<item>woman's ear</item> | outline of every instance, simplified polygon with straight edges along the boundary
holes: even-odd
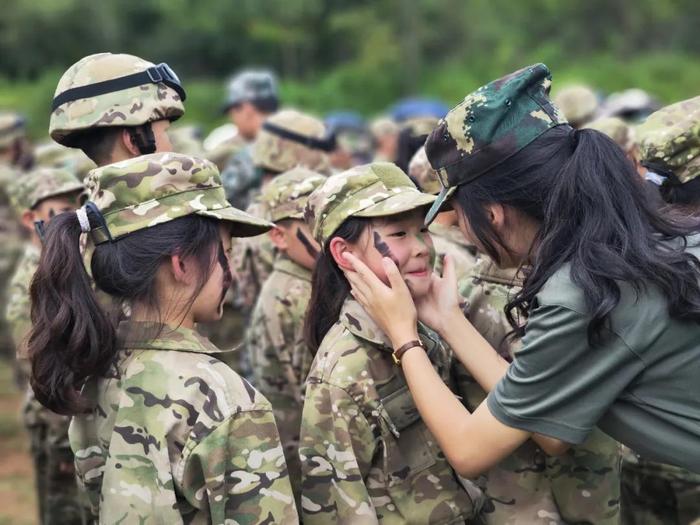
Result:
[[[127,151],[133,156],[140,156],[141,153],[138,147],[134,142],[132,136],[127,129],[123,129],[120,135],[119,135],[122,147]]]
[[[503,205],[496,203],[486,204],[485,207],[486,213],[492,228],[500,234],[503,232],[503,229],[506,222],[506,212]]]
[[[353,250],[346,240],[339,237],[333,237],[329,244],[329,251],[331,256],[341,270],[348,271],[354,271],[352,265],[344,257],[344,253],[353,253]]]
[[[285,232],[281,227],[275,225],[268,233],[269,236],[274,246],[280,251],[285,252],[288,250],[288,244]]]
[[[169,269],[175,282],[187,285],[192,283],[196,277],[196,269],[191,259],[182,258],[179,254],[175,254],[170,257]]]
[[[31,232],[35,231],[34,230],[34,224],[35,218],[34,214],[32,210],[27,209],[22,213],[21,218],[21,222],[24,228],[25,228]]]

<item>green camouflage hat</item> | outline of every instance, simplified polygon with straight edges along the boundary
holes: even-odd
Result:
[[[613,140],[626,152],[633,148],[635,144],[635,135],[633,127],[618,117],[606,117],[595,120],[584,126],[584,129],[594,129],[603,133]]]
[[[421,193],[404,172],[393,163],[377,162],[355,167],[351,169],[331,176],[310,195],[305,212],[305,219],[312,229],[313,236],[322,246],[345,220],[351,217],[380,217],[393,215],[429,205],[435,201],[435,196]]]
[[[227,202],[218,170],[214,164],[205,159],[170,152],[146,155],[111,164],[91,171],[87,184],[91,200],[96,204],[104,217],[108,232],[92,229],[93,239],[96,244],[125,235],[185,216],[195,214],[233,223],[233,235],[237,237],[254,236],[268,231],[273,225],[267,221],[250,215],[232,206]]]
[[[409,163],[408,170],[408,174],[416,183],[421,191],[431,194],[437,195],[441,191],[442,187],[435,171],[429,163],[424,147],[421,147],[413,156]]]
[[[0,148],[5,148],[11,145],[17,138],[22,138],[25,134],[25,120],[21,115],[10,112],[0,113]]]
[[[325,176],[302,167],[298,167],[276,177],[266,186],[261,195],[262,200],[270,211],[270,219],[275,222],[287,219],[304,219],[304,211],[310,194],[326,180]]]
[[[641,160],[644,164],[654,168],[672,172],[681,183],[686,183],[700,176],[700,96],[664,107],[650,115],[644,123],[637,127],[638,142],[640,146]]]
[[[49,132],[52,139],[59,143],[70,146],[70,137],[77,132],[92,128],[116,126],[137,126],[161,119],[175,120],[184,114],[184,107],[180,95],[176,90],[162,82],[157,83],[153,82],[67,102],[56,107],[51,114]],[[55,92],[55,98],[71,89],[89,86],[139,73],[143,73],[156,66],[152,63],[135,56],[124,54],[100,53],[85,57],[74,64],[62,75]]]
[[[253,148],[253,162],[255,166],[270,171],[278,173],[286,172],[298,166],[304,167],[322,174],[330,174],[330,164],[327,151],[323,149],[327,141],[325,125],[322,121],[310,115],[291,109],[286,109],[274,114],[266,120],[255,141]]]
[[[556,106],[552,104],[548,96],[551,83],[551,73],[545,64],[535,64],[512,73],[479,88],[465,97],[464,101],[454,108],[442,119],[427,139],[425,146],[426,153],[441,182],[443,189],[426,217],[426,224],[429,224],[458,186],[469,182],[485,174],[529,144],[546,131],[567,122]]]
[[[553,98],[554,103],[560,110],[573,127],[578,127],[583,125],[593,119],[598,109],[599,104],[597,96],[590,87],[583,85],[577,84],[566,86],[559,90]]]
[[[55,168],[38,168],[18,178],[10,185],[9,190],[12,205],[17,214],[21,214],[24,210],[33,209],[43,200],[61,195],[81,192],[84,188],[83,184],[68,170]]]

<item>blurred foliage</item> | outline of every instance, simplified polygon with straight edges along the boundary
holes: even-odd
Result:
[[[695,0],[568,0],[338,0],[84,0],[3,0],[0,36],[0,107],[16,107],[28,114],[34,136],[45,133],[49,101],[61,72],[84,55],[105,50],[134,53],[155,62],[166,61],[181,75],[188,91],[187,122],[198,121],[208,128],[223,120],[218,112],[223,95],[223,82],[232,72],[247,65],[268,65],[280,73],[285,102],[320,112],[349,107],[369,115],[381,111],[400,96],[418,93],[439,96],[451,105],[476,86],[523,65],[543,60],[554,72],[555,88],[567,82],[585,81],[603,93],[631,87],[645,88],[666,102],[698,94],[700,83],[700,41],[695,33],[700,25],[700,3]]]

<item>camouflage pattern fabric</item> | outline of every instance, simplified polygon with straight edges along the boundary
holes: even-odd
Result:
[[[19,368],[25,383],[25,400],[22,410],[23,422],[30,436],[30,449],[33,459],[40,521],[43,525],[54,524],[81,524],[86,520],[85,504],[79,492],[73,466],[74,459],[68,441],[68,426],[71,418],[56,414],[42,406],[36,399],[27,381],[31,370],[26,351],[26,339],[31,327],[29,285],[39,263],[40,250],[32,244],[27,243],[10,284],[6,309],[6,318],[10,327],[16,350]]]
[[[414,155],[410,161],[408,167],[408,176],[414,181],[421,191],[431,194],[438,194],[442,188],[436,172],[429,163],[424,147],[421,147]]]
[[[426,154],[444,188],[426,217],[426,225],[431,222],[458,185],[465,184],[487,173],[503,159],[512,156],[552,127],[568,124],[563,115],[549,100],[548,95],[551,85],[551,74],[545,64],[535,64],[484,85],[465,97],[464,101],[452,109],[431,133],[425,143]]]
[[[310,195],[305,212],[305,220],[311,227],[314,238],[322,247],[325,242],[346,219],[353,216],[360,217],[382,217],[409,211],[432,203],[436,197],[420,192],[406,174],[393,163],[376,162],[356,167],[328,177],[325,182]]]
[[[252,102],[260,100],[277,100],[279,95],[276,76],[269,70],[249,69],[240,72],[233,76],[230,80],[227,87],[227,96],[225,104],[225,109],[229,109],[233,106],[247,102]]]
[[[302,467],[302,517],[305,524],[364,524],[377,523],[394,524],[471,523],[478,513],[480,492],[470,485],[470,494],[460,482],[419,415],[401,370],[392,360],[392,348],[386,337],[357,302],[349,297],[343,305],[339,321],[327,333],[317,353],[307,380],[301,431],[300,456]],[[420,326],[419,333],[436,371],[448,383],[452,356],[433,332]]]
[[[66,147],[54,142],[48,142],[37,145],[34,149],[35,166],[41,168],[55,168],[67,170],[73,174],[81,181],[87,176],[88,172],[96,168],[96,164],[90,159],[80,150]]]
[[[238,134],[237,128],[234,127],[234,135],[216,142],[214,146],[209,149],[205,148],[205,157],[216,165],[218,169],[222,172],[223,179],[223,172],[227,166],[231,158],[239,151],[249,144]],[[207,144],[207,140],[218,130],[214,130],[205,140],[204,144]]]
[[[67,102],[59,106],[51,113],[49,131],[51,138],[61,144],[70,146],[70,136],[78,131],[100,127],[119,126],[136,126],[161,119],[175,120],[184,114],[184,107],[179,94],[164,83],[150,83],[104,94]],[[124,54],[99,53],[84,57],[69,68],[60,79],[55,92],[54,97],[70,89],[89,85],[145,71],[155,64],[135,56]]]
[[[25,119],[20,114],[12,112],[0,112],[0,148],[5,148],[13,144],[18,139],[24,137],[26,132],[25,125]]]
[[[309,195],[326,180],[326,176],[302,167],[297,167],[276,177],[264,188],[261,194],[261,201],[264,202],[269,212],[268,216],[271,221],[276,222],[288,219],[294,219],[303,220],[305,210]]]
[[[78,475],[90,498],[94,513],[100,516],[100,523],[183,523],[194,524],[217,523],[299,523],[283,454],[270,403],[219,359],[221,351],[195,332],[184,327],[172,328],[133,322],[119,326],[120,358],[111,377],[90,380],[85,387],[86,396],[97,401],[91,413],[74,417],[70,430],[70,442],[75,453]]]
[[[200,157],[206,156],[204,150],[202,143],[200,127],[195,125],[175,125],[167,130],[167,134],[171,142],[173,151],[183,154]]]
[[[603,133],[609,137],[619,145],[626,153],[633,149],[636,145],[635,138],[635,128],[621,119],[616,117],[605,117],[593,121],[582,127],[585,129],[594,129]]]
[[[84,187],[74,174],[65,169],[55,168],[37,168],[14,181],[8,189],[12,205],[18,216],[25,210],[32,209],[45,199],[71,193],[77,193],[83,191]]]
[[[594,119],[599,106],[598,98],[595,93],[590,87],[583,85],[570,85],[562,88],[557,92],[554,98],[554,104],[559,107],[566,119],[570,122],[572,126],[577,128],[581,127]]]
[[[312,355],[304,341],[303,334],[305,314],[311,292],[311,271],[294,262],[283,254],[278,254],[273,271],[261,290],[246,333],[245,347],[251,364],[254,385],[272,404],[286,458],[293,490],[298,504],[301,490],[301,468],[298,454],[299,434],[303,404],[303,386],[312,363]]]
[[[573,523],[582,524],[617,524],[620,518],[619,507],[620,489],[618,444],[596,428],[582,445],[572,447],[564,456],[549,457],[531,440],[526,442],[481,477],[479,481],[488,499],[482,510],[484,521],[490,525],[511,525],[524,524],[543,525]],[[465,299],[465,314],[482,336],[508,360],[516,357],[519,344],[506,338],[511,329],[503,310],[510,297],[516,292],[520,283],[515,270],[500,269],[489,259],[483,256],[470,276],[460,280],[460,293]],[[473,411],[487,395],[459,362],[454,370],[465,407]]]
[[[624,446],[623,455],[621,489],[622,494],[621,511],[623,525],[687,525],[700,520],[700,475],[679,467],[655,462],[643,459]]]
[[[668,171],[674,174],[680,183],[687,183],[700,175],[700,96],[676,103],[665,107],[650,115],[644,123],[637,127],[637,131],[642,163],[651,165],[656,168]]]
[[[251,203],[251,199],[255,191],[259,189],[261,182],[260,172],[255,167],[253,163],[252,152],[252,145],[247,144],[238,148],[230,155],[229,159],[221,173],[222,183],[226,191],[227,199],[235,206],[241,209],[246,209]]]
[[[438,256],[435,262],[434,272],[439,275],[443,275],[444,261],[444,256],[449,255],[454,265],[457,280],[472,273],[477,260],[475,253],[475,248],[468,243],[457,226],[446,226],[435,222],[430,225],[429,229],[433,242],[435,250]]]

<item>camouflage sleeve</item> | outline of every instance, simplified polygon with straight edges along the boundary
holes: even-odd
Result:
[[[186,444],[183,453],[183,496],[196,508],[209,507],[211,523],[272,523],[293,524],[299,522],[281,445],[272,412],[265,410],[255,410],[235,414],[226,419],[212,432],[189,449],[190,443]]]
[[[328,384],[310,382],[307,386],[301,429],[301,440],[299,454],[302,466],[302,515],[304,524],[377,524],[377,517],[364,481],[368,474],[376,446],[375,438],[368,422],[354,400],[343,390]]]
[[[7,291],[7,302],[5,314],[17,358],[18,365],[22,373],[28,378],[31,374],[31,366],[29,362],[26,350],[27,338],[31,327],[30,310],[30,299],[28,286],[21,277],[21,275],[16,274],[11,281]]]

